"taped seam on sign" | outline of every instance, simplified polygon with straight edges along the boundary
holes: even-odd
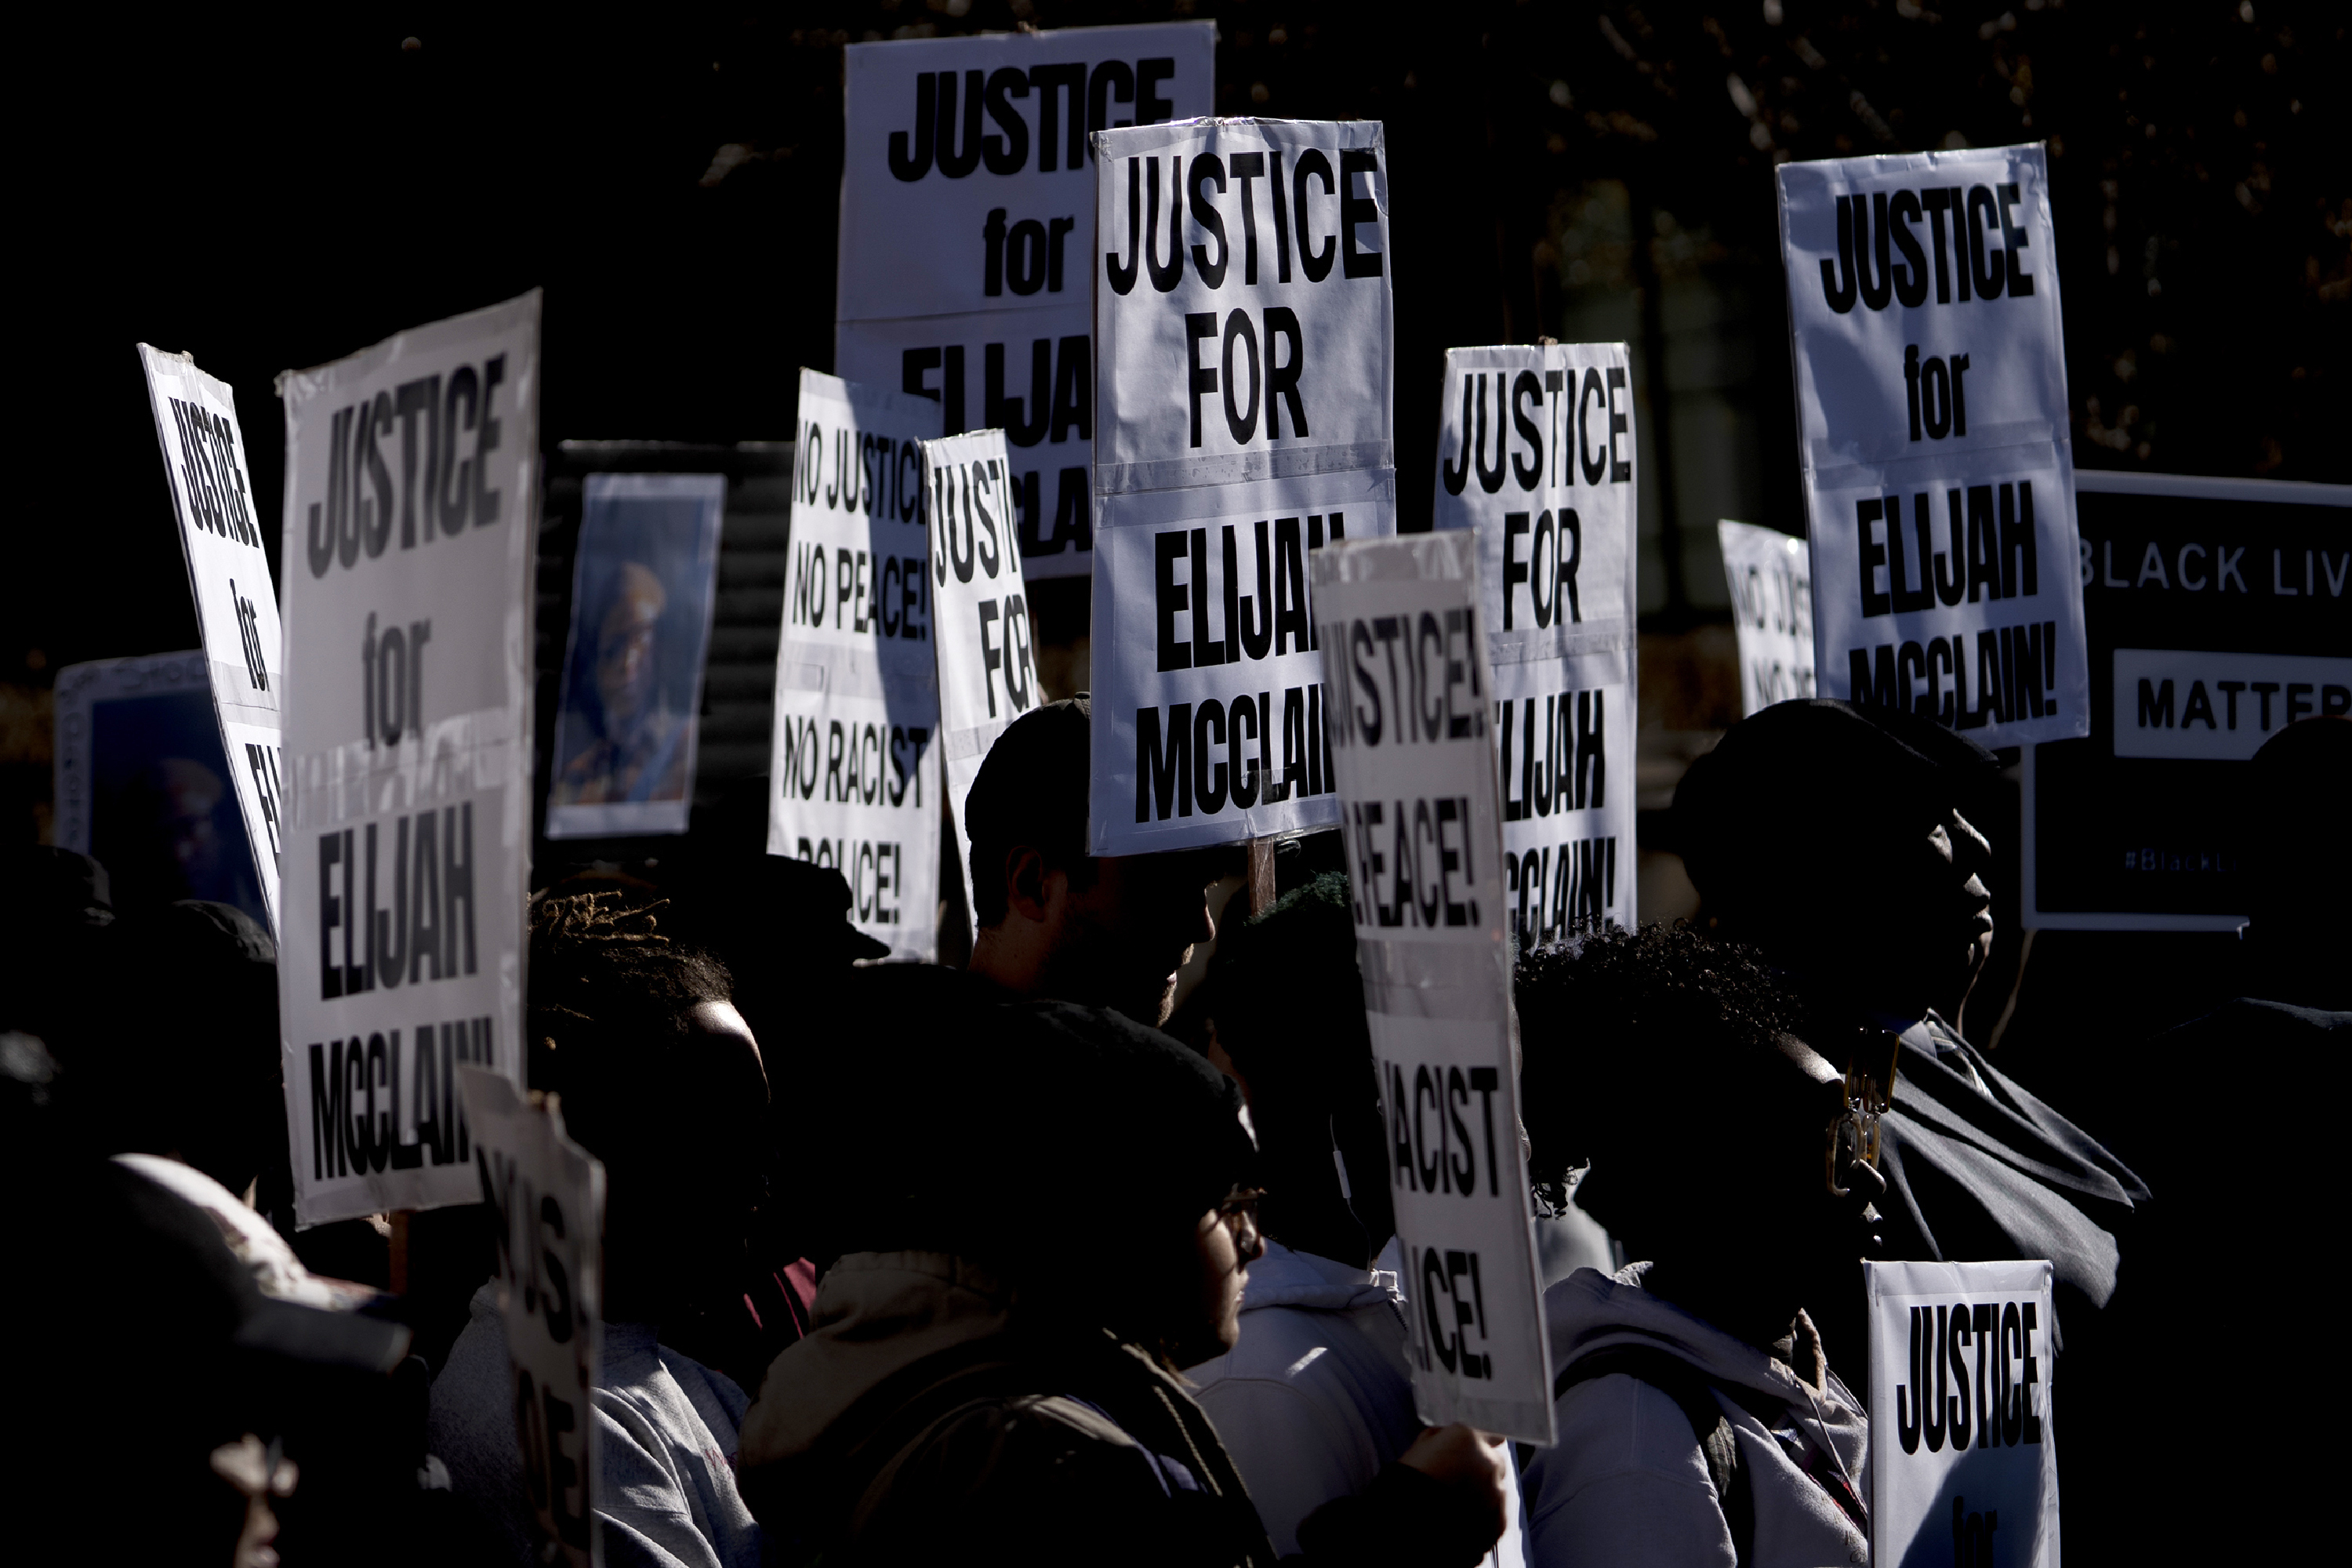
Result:
[[[1104,495],[1157,491],[1365,470],[1393,471],[1392,443],[1384,441],[1120,464],[1097,464],[1094,468],[1096,494]]]
[[[1584,655],[1620,652],[1637,647],[1637,633],[1624,626],[1588,628],[1556,627],[1525,632],[1489,632],[1487,640],[1490,664],[1501,666]]]
[[[1938,453],[1919,451],[1909,439],[1887,434],[1873,439],[1814,437],[1806,446],[1814,473],[1829,489],[1841,469],[1859,468],[1896,473],[1915,464],[1938,475],[1948,471],[1950,463]],[[2012,421],[1970,426],[1967,443],[1970,452],[1989,452],[2012,447],[2047,447],[2051,438],[2047,426],[2033,421]]]

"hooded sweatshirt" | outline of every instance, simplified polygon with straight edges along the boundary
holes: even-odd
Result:
[[[1216,1425],[1278,1553],[1297,1552],[1299,1525],[1325,1503],[1361,1492],[1421,1435],[1407,1360],[1403,1299],[1396,1273],[1356,1267],[1267,1241],[1264,1256],[1249,1266],[1235,1349],[1188,1370],[1198,1402]],[[1522,1560],[1517,1495],[1507,1502],[1507,1531],[1488,1561],[1517,1568]]]
[[[591,1490],[607,1568],[756,1568],[762,1561],[762,1534],[737,1490],[733,1472],[737,1430],[748,1399],[731,1380],[657,1342],[652,1325],[606,1322],[593,1402],[600,1454],[596,1484]],[[535,1563],[531,1504],[526,1495],[513,1413],[511,1371],[494,1281],[480,1288],[471,1300],[471,1317],[430,1389],[429,1445],[448,1467],[453,1489],[477,1513],[486,1553]]]
[[[1544,1301],[1555,1372],[1566,1373],[1582,1356],[1615,1347],[1645,1347],[1685,1362],[1717,1385],[1712,1394],[1729,1422],[1753,1501],[1753,1533],[1746,1568],[1803,1568],[1869,1563],[1868,1535],[1835,1496],[1867,1499],[1867,1419],[1857,1399],[1826,1369],[1822,1387],[1809,1387],[1787,1363],[1640,1288],[1648,1264],[1634,1264],[1611,1277],[1584,1268],[1549,1288]],[[1539,1452],[1526,1474],[1531,1563],[1549,1568],[1600,1563],[1623,1568],[1730,1564],[1740,1560],[1690,1420],[1671,1395],[1622,1373],[1574,1383],[1558,1401],[1558,1446]]]

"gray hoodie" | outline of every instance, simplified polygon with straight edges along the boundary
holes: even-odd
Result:
[[[1640,1288],[1648,1264],[1633,1264],[1612,1277],[1582,1268],[1549,1289],[1544,1306],[1556,1375],[1588,1353],[1615,1347],[1649,1347],[1689,1363],[1718,1385],[1714,1397],[1729,1420],[1753,1499],[1754,1532],[1746,1568],[1804,1568],[1870,1563],[1869,1541],[1836,1500],[1834,1489],[1867,1500],[1867,1419],[1858,1399],[1825,1370],[1822,1387],[1808,1386],[1789,1365]],[[1620,1568],[1734,1564],[1732,1535],[1689,1420],[1670,1395],[1621,1373],[1574,1383],[1557,1404],[1558,1445],[1538,1453],[1525,1477],[1530,1534],[1528,1560],[1542,1568],[1605,1563]]]

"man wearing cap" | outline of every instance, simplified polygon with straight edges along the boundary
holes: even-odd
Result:
[[[1685,774],[1674,805],[1677,842],[1715,936],[1752,944],[1796,984],[1811,1013],[1807,1043],[1891,1092],[1893,1110],[1882,1118],[1883,1238],[1887,1258],[1936,1260],[2050,1258],[2060,1287],[2092,1308],[2105,1307],[2116,1289],[2120,1258],[2116,1235],[2148,1194],[2139,1179],[2100,1143],[1998,1070],[1959,1034],[1954,1020],[1990,951],[1994,925],[1983,875],[1992,850],[1974,824],[1998,768],[1984,748],[1923,718],[1823,699],[1779,703],[1744,720]],[[1822,1315],[1824,1334],[1851,1345],[1860,1339],[1862,1292]]]
[[[1216,935],[1205,894],[1218,866],[1214,850],[1098,858],[1086,853],[1091,702],[1083,695],[1034,709],[1010,726],[993,744],[964,804],[975,903],[971,972],[1021,997],[1058,999],[1112,1008],[1146,1026],[1162,1025],[1172,1008],[1176,977],[1195,945]]]

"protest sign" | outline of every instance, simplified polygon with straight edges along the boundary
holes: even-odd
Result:
[[[800,379],[798,442],[783,626],[777,654],[768,852],[837,869],[851,888],[851,921],[902,960],[929,962],[936,956],[940,795],[929,552],[923,516],[923,442],[939,436],[940,410],[924,400],[803,369]]]
[[[245,444],[229,386],[198,369],[187,355],[168,353],[138,344],[204,642],[224,755],[264,909],[256,917],[277,931],[282,791],[278,695],[282,658],[278,600],[253,500]]]
[[[1870,1472],[1873,1562],[1893,1564],[1951,1562],[1970,1568],[1999,1563],[2039,1568],[2059,1563],[2059,1500],[2051,1394],[2055,1362],[2052,1265],[2046,1261],[1946,1263],[1864,1261],[1870,1318]]]
[[[255,855],[229,782],[236,774],[225,753],[212,683],[218,674],[205,652],[189,652],[76,664],[61,668],[55,682],[54,843],[98,859],[109,871],[113,901],[119,909],[195,898],[234,904],[268,928],[271,917],[259,872],[270,857]]]
[[[509,1347],[521,1473],[545,1560],[587,1568],[603,1561],[600,1524],[591,1501],[600,1474],[591,1389],[600,1363],[602,1245],[606,1175],[601,1163],[566,1135],[559,1104],[552,1099],[525,1100],[501,1073],[468,1066],[458,1069],[479,1196],[495,1219],[498,1300]]]
[[[1630,357],[1623,343],[1451,349],[1446,355],[1433,514],[1437,530],[1467,530],[1475,536],[1502,787],[1509,930],[1522,947],[1559,940],[1576,931],[1635,924],[1633,750],[1636,716],[1635,553],[1636,491]]]
[[[2031,929],[2230,931],[2248,919],[2249,891],[2242,858],[2255,805],[2242,798],[2244,763],[2284,725],[2312,715],[2352,711],[2352,487],[2099,471],[2079,475],[2082,586],[2090,668],[2090,734],[2080,740],[2044,743],[2023,753],[2022,921]]]
[[[1171,849],[1330,826],[1338,819],[1323,721],[1325,697],[1307,579],[1307,555],[1327,541],[1394,532],[1391,342],[1384,140],[1380,124],[1217,121],[1097,132],[1097,401],[1094,725],[1089,843],[1096,855]]]
[[[479,1193],[464,1153],[455,1068],[470,1062],[520,1082],[525,919],[531,822],[531,604],[539,494],[540,297],[536,291],[496,306],[411,330],[341,362],[278,377],[287,422],[284,546],[286,834],[279,975],[287,1094],[298,1219],[305,1226],[388,1209],[476,1201]]]
[[[1815,697],[1809,556],[1805,542],[1770,529],[1724,520],[1717,527],[1733,608],[1741,676],[1743,718],[1780,701]]]
[[[945,435],[993,426],[1006,432],[1017,537],[1028,580],[1087,573],[1094,529],[1088,479],[1095,420],[1090,258],[1096,250],[1089,132],[1202,116],[1213,111],[1214,23],[1203,21],[850,45],[845,52],[845,122],[835,366],[845,379],[930,397],[942,407]]]
[[[1426,1423],[1457,1422],[1545,1446],[1554,1440],[1549,1360],[1517,1102],[1517,1077],[1501,815],[1476,541],[1455,531],[1334,545],[1313,557],[1315,607],[1330,695],[1330,762],[1337,777],[1368,1021],[1394,1157],[1391,1175],[1409,1310],[1416,1407]]]
[[[1036,676],[1023,566],[1012,532],[1012,465],[1002,431],[992,430],[926,442],[922,446],[937,655],[940,745],[968,909],[975,909],[964,802],[995,739],[1022,713],[1044,700]]]
[[[2088,728],[2088,680],[2077,577],[2074,489],[2055,254],[2044,150],[2039,145],[1788,163],[1779,169],[1780,228],[1788,275],[1813,594],[1814,659],[1820,695],[1916,710],[1993,748],[2083,735]]]
[[[588,476],[575,568],[573,601],[549,788],[546,830],[549,838],[686,832],[693,790],[704,664],[709,640],[726,482],[723,475],[600,474]]]

